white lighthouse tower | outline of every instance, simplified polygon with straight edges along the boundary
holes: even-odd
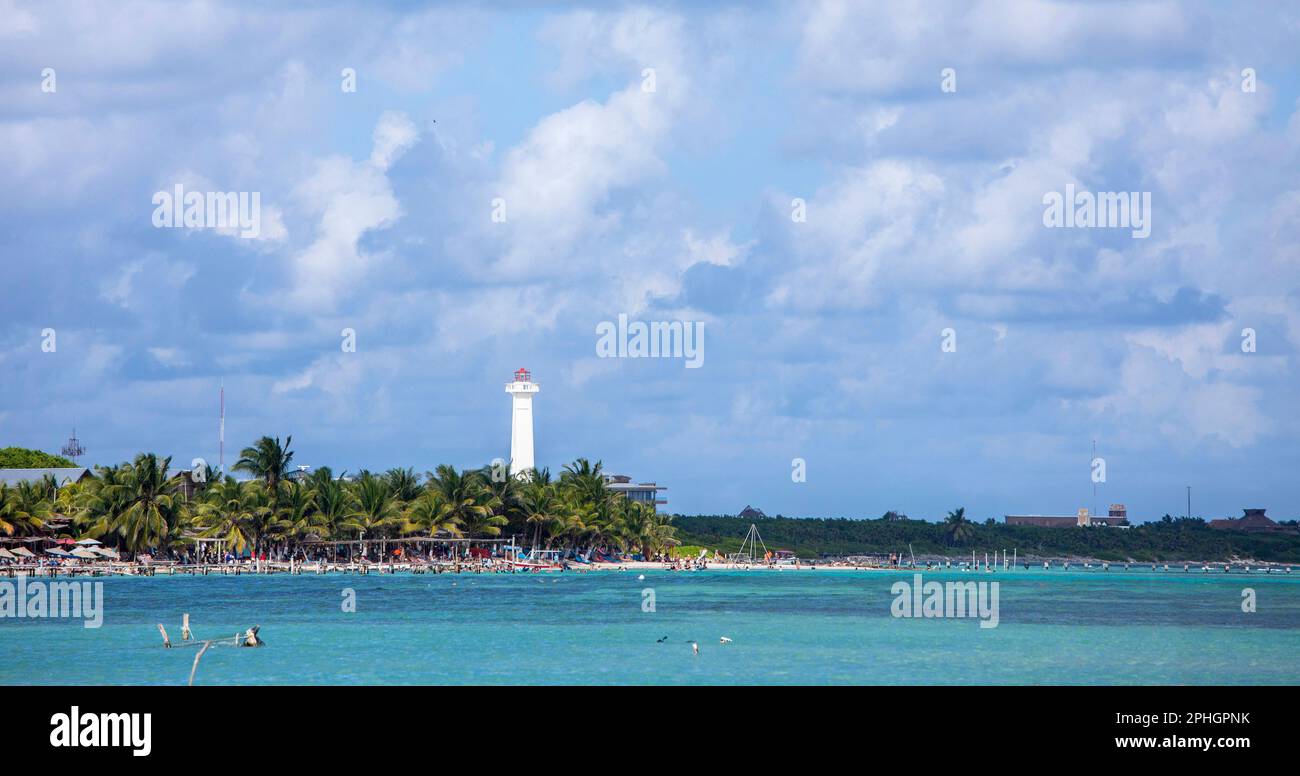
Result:
[[[533,421],[532,408],[533,395],[539,392],[539,386],[531,380],[530,372],[526,369],[520,368],[514,372],[514,380],[505,386],[505,391],[512,396],[512,412],[511,445],[509,471],[516,476],[534,467]]]

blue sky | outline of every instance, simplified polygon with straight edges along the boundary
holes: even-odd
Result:
[[[934,2],[917,9],[882,3],[600,5],[520,4],[494,13],[466,5],[134,3],[0,3],[0,442],[56,451],[75,423],[93,464],[120,462],[140,451],[215,460],[218,384],[227,386],[227,461],[260,434],[293,435],[297,462],[341,469],[480,465],[509,452],[509,373],[527,365],[543,388],[535,406],[538,463],[556,469],[579,455],[667,487],[670,511],[733,514],[746,504],[789,515],[874,517],[891,508],[932,519],[961,504],[978,519],[1010,513],[1058,513],[1123,501],[1138,520],[1182,511],[1191,484],[1194,513],[1216,518],[1261,505],[1277,518],[1299,517],[1297,417],[1300,304],[1300,10],[1287,3]],[[263,230],[255,240],[212,229],[154,229],[152,195],[180,183],[190,190],[260,192]],[[1151,192],[1151,235],[1143,240],[1122,229],[1045,229],[1042,196],[1068,185],[1088,191]],[[598,359],[595,326],[619,318],[704,323],[705,364],[688,370],[681,359]],[[1108,474],[1093,502],[1089,463],[1094,438]],[[357,71],[356,92],[340,89],[343,67]],[[791,199],[807,202],[807,221],[791,220]],[[340,349],[342,329],[356,331],[356,353]],[[940,89],[943,68],[956,70],[956,92]],[[1242,329],[1256,330],[1256,352],[1242,352]],[[806,461],[806,482],[792,482],[792,460]],[[958,348],[943,352],[941,331],[952,328]],[[496,198],[506,201],[505,223],[491,220]],[[44,68],[55,69],[56,90],[42,90]],[[1242,89],[1244,67],[1256,71],[1255,91]],[[56,330],[57,350],[43,350],[45,328]]]

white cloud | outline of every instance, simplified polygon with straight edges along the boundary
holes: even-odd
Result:
[[[294,286],[290,297],[299,307],[330,310],[340,297],[364,279],[376,258],[359,248],[359,241],[366,232],[391,226],[404,213],[385,174],[391,164],[415,142],[417,135],[408,117],[398,113],[385,113],[374,130],[374,147],[368,162],[358,163],[344,157],[336,156],[317,161],[312,175],[297,187],[295,193],[304,210],[317,218],[317,233],[314,241],[294,257]]]
[[[595,51],[598,57],[614,59],[626,67],[626,86],[601,103],[588,99],[542,118],[519,145],[507,151],[493,194],[506,200],[508,237],[498,269],[511,274],[570,274],[587,270],[597,257],[574,256],[570,251],[576,242],[615,228],[623,218],[610,204],[612,194],[661,176],[667,171],[659,149],[673,128],[674,117],[685,107],[691,90],[690,69],[682,51],[682,20],[642,8],[615,14],[575,13],[547,26],[552,37],[579,46],[567,53]],[[643,91],[642,67],[655,69],[655,92]]]
[[[1139,428],[1156,428],[1175,445],[1195,444],[1216,439],[1233,447],[1249,446],[1270,430],[1270,423],[1260,407],[1261,393],[1257,388],[1220,379],[1206,379],[1206,330],[1202,329],[1173,342],[1150,336],[1132,338],[1133,346],[1125,357],[1114,390],[1090,403],[1097,413],[1113,413],[1118,424]]]
[[[371,164],[377,168],[386,171],[395,159],[399,157],[415,143],[419,134],[414,124],[406,114],[395,111],[386,111],[380,117],[373,134],[374,145],[371,156]]]

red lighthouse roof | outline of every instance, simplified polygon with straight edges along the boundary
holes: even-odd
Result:
[[[514,372],[514,378],[516,382],[531,382],[531,377],[530,372],[525,368],[520,368]]]

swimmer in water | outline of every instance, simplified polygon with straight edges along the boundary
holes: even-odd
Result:
[[[243,641],[241,646],[250,647],[258,647],[262,646],[266,643],[257,635],[261,627],[256,625],[247,630],[243,636]]]
[[[694,641],[690,641],[694,655],[699,655],[699,650],[698,643]]]

